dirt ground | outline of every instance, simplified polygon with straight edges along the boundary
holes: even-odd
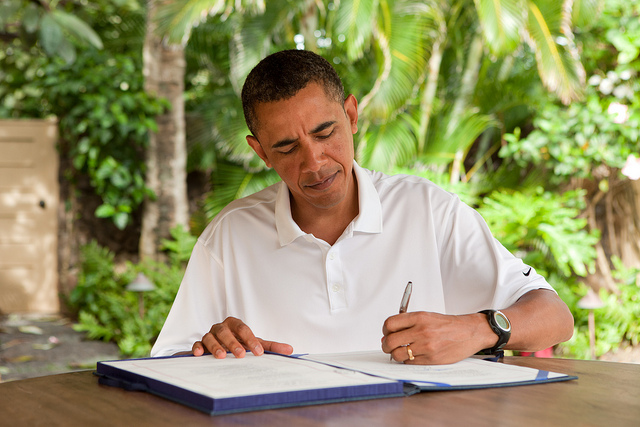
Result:
[[[4,382],[40,376],[94,368],[97,361],[120,359],[118,347],[113,343],[108,343],[86,339],[85,333],[73,331],[71,320],[58,316],[42,316],[11,315],[0,317],[0,382]]]
[[[0,317],[0,383],[9,381],[86,369],[94,369],[97,361],[119,359],[120,355],[116,344],[98,341],[88,340],[84,333],[73,331],[71,320],[58,316],[30,316],[11,315]],[[640,347],[619,349],[615,354],[603,355],[600,360],[634,363],[640,363]]]

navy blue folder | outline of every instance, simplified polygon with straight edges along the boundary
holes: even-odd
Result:
[[[212,415],[217,415],[249,411],[380,398],[407,396],[422,391],[474,389],[532,384],[571,380],[578,377],[498,363],[473,361],[468,363],[480,366],[478,372],[493,373],[500,365],[499,373],[514,371],[512,378],[474,382],[474,377],[445,383],[441,372],[448,368],[409,366],[388,362],[388,355],[364,352],[322,357],[271,355],[259,358],[248,354],[246,359],[229,358],[223,363],[209,355],[199,357],[187,356],[98,362],[96,371],[100,384],[147,392],[169,399]],[[243,386],[240,393],[221,393],[220,389],[233,388],[238,377],[243,377],[245,370],[250,375],[258,375],[262,381],[289,376],[292,380],[291,387],[269,389],[269,385],[262,387]],[[201,379],[205,375],[216,374],[230,368],[236,370],[226,371],[218,381],[216,390],[209,389],[210,383]],[[368,363],[373,362],[376,372],[354,367],[353,363],[362,363],[363,356]],[[252,361],[258,363],[266,362],[275,364],[275,369],[270,365],[251,365]],[[434,370],[425,377],[423,371]],[[306,371],[310,375],[307,383]]]

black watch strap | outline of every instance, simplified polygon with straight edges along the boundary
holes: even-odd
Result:
[[[503,313],[496,310],[483,310],[478,313],[486,314],[490,326],[493,331],[498,337],[498,341],[494,347],[482,350],[482,354],[494,354],[503,349],[509,340],[511,333],[511,325],[507,317]],[[499,324],[495,316],[500,316],[503,324]]]

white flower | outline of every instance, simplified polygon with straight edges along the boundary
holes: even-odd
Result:
[[[614,87],[614,83],[611,79],[607,78],[604,78],[600,83],[598,88],[601,93],[605,95],[609,95],[612,91]]]
[[[622,99],[626,98],[633,99],[634,93],[633,89],[631,89],[628,85],[624,84],[626,85],[620,85],[616,87],[613,91],[613,95],[618,99]]]
[[[632,73],[631,70],[625,70],[621,72],[620,73],[619,75],[622,80],[628,80],[632,77]]]
[[[633,155],[629,155],[624,166],[621,171],[623,175],[627,176],[630,180],[636,180],[640,179],[640,158],[637,158]]]
[[[592,76],[591,76],[588,81],[588,84],[592,86],[596,86],[600,84],[602,80],[601,76],[600,76],[596,74]]]
[[[607,111],[610,115],[614,115],[613,122],[618,124],[625,123],[627,120],[629,115],[628,110],[628,106],[617,102],[612,102],[609,106]]]

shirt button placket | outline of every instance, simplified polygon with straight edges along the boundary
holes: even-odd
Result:
[[[326,259],[327,285],[330,304],[332,310],[343,308],[347,307],[344,289],[342,265],[337,248],[334,246],[328,253]]]

